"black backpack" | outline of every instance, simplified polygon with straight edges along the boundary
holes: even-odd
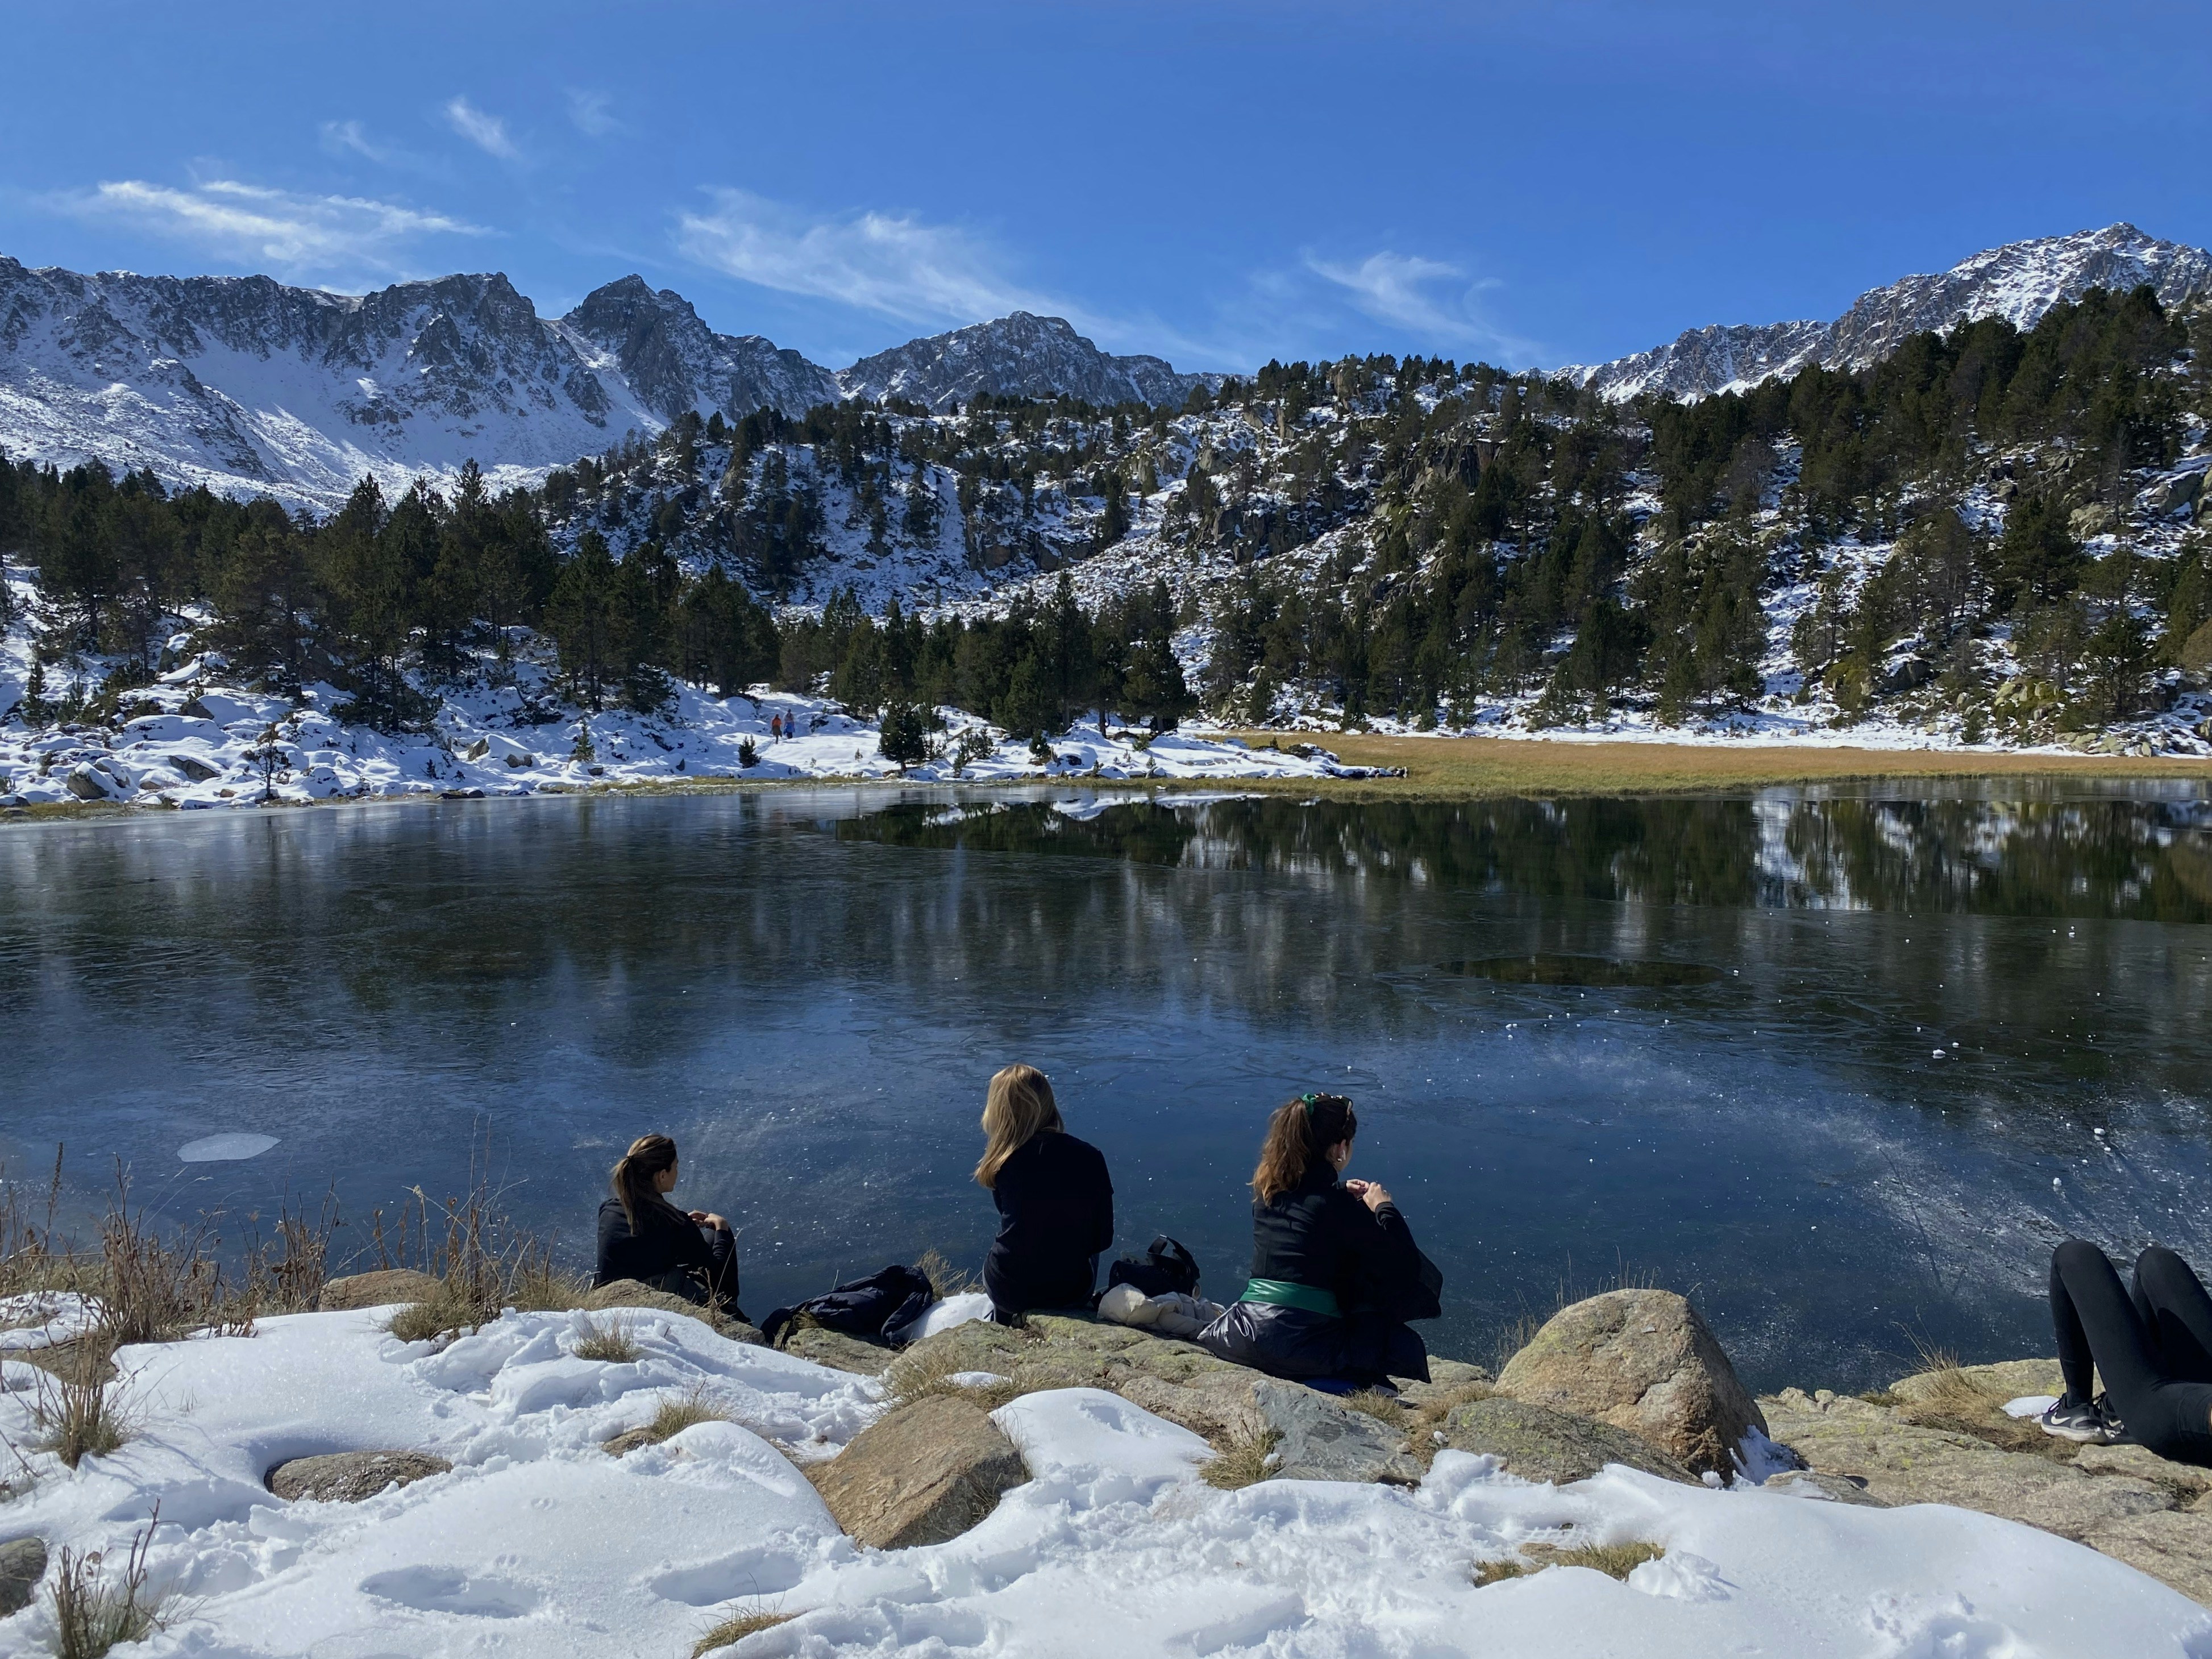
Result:
[[[1187,1248],[1165,1235],[1156,1236],[1142,1257],[1123,1257],[1111,1264],[1108,1289],[1127,1283],[1147,1297],[1170,1293],[1195,1294],[1200,1282],[1200,1267]]]
[[[771,1312],[762,1328],[770,1346],[781,1346],[779,1340],[796,1316],[805,1314],[817,1326],[868,1341],[902,1346],[926,1316],[935,1298],[929,1279],[916,1268],[894,1264],[865,1278],[837,1285],[831,1291]]]

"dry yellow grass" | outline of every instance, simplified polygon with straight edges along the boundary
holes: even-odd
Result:
[[[1357,733],[1245,732],[1233,734],[1256,746],[1312,741],[1351,765],[1406,768],[1406,778],[1316,783],[1305,780],[1262,783],[1259,787],[1352,798],[1389,798],[1636,794],[1888,778],[2041,777],[2067,779],[2181,777],[2212,781],[2212,761],[2177,758],[1877,750],[1820,746],[1769,746],[1467,738],[1401,737]]]
[[[692,1650],[692,1659],[702,1659],[706,1655],[734,1644],[752,1634],[787,1623],[798,1615],[764,1606],[738,1611],[722,1620],[701,1637]]]
[[[1479,1589],[1507,1579],[1528,1576],[1550,1566],[1583,1566],[1625,1581],[1636,1566],[1664,1556],[1664,1547],[1642,1540],[1611,1545],[1594,1544],[1570,1547],[1534,1544],[1523,1546],[1520,1556],[1478,1563],[1473,1571],[1474,1582]]]

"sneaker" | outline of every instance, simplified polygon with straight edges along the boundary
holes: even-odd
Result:
[[[2044,1432],[2079,1444],[2111,1444],[2118,1420],[2111,1415],[2103,1395],[2094,1401],[2080,1401],[2068,1395],[2042,1412],[2038,1421]]]
[[[2127,1430],[2124,1424],[2111,1403],[2109,1393],[2100,1393],[2094,1403],[2102,1420],[2106,1434],[2106,1443],[2117,1445],[2130,1445],[2137,1443]]]

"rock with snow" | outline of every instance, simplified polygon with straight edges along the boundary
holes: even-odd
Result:
[[[0,1619],[4,1619],[27,1607],[33,1598],[48,1562],[48,1551],[44,1540],[34,1536],[0,1541]]]
[[[718,413],[732,421],[766,406],[793,417],[841,394],[833,373],[757,335],[731,336],[717,333],[700,319],[690,303],[671,289],[654,290],[635,273],[594,290],[556,325],[592,366],[665,425],[687,412]]]
[[[944,1542],[971,1529],[995,1508],[1002,1493],[1029,1478],[1018,1451],[981,1409],[966,1401],[942,1394],[924,1397],[880,1419],[860,1434],[834,1460],[809,1470],[830,1512],[848,1535],[871,1547],[890,1550]]]
[[[386,1491],[451,1471],[453,1464],[444,1457],[404,1449],[352,1451],[291,1459],[275,1467],[267,1474],[270,1492],[288,1502],[359,1503]]]
[[[1696,1473],[1735,1474],[1735,1454],[1748,1431],[1767,1426],[1718,1342],[1695,1309],[1681,1296],[1653,1288],[1612,1291],[1577,1303],[1556,1314],[1500,1371],[1497,1390],[1513,1398],[1602,1421],[1636,1434]]]

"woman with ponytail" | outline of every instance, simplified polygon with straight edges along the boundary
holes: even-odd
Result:
[[[1351,1158],[1358,1121],[1349,1099],[1338,1096],[1310,1092],[1273,1112],[1254,1177],[1255,1251],[1251,1276],[1242,1298],[1194,1339],[1219,1357],[1278,1376],[1345,1390],[1384,1385],[1394,1376],[1426,1381],[1429,1375],[1425,1346],[1405,1322],[1439,1316],[1441,1275],[1419,1250],[1389,1192],[1376,1182],[1340,1178]]]
[[[983,1276],[999,1322],[1012,1322],[1027,1310],[1088,1307],[1095,1291],[1097,1259],[1114,1241],[1113,1190],[1104,1159],[1097,1149],[1066,1133],[1048,1077],[1033,1066],[1018,1063],[1001,1068],[990,1080],[981,1123],[987,1144],[974,1179],[991,1192],[1000,1218],[999,1231],[985,1260]]]
[[[629,1279],[704,1305],[710,1304],[738,1319],[738,1272],[732,1232],[719,1213],[679,1210],[667,1197],[678,1181],[678,1158],[675,1144],[665,1135],[648,1134],[634,1140],[611,1173],[611,1196],[599,1206],[594,1286]]]

